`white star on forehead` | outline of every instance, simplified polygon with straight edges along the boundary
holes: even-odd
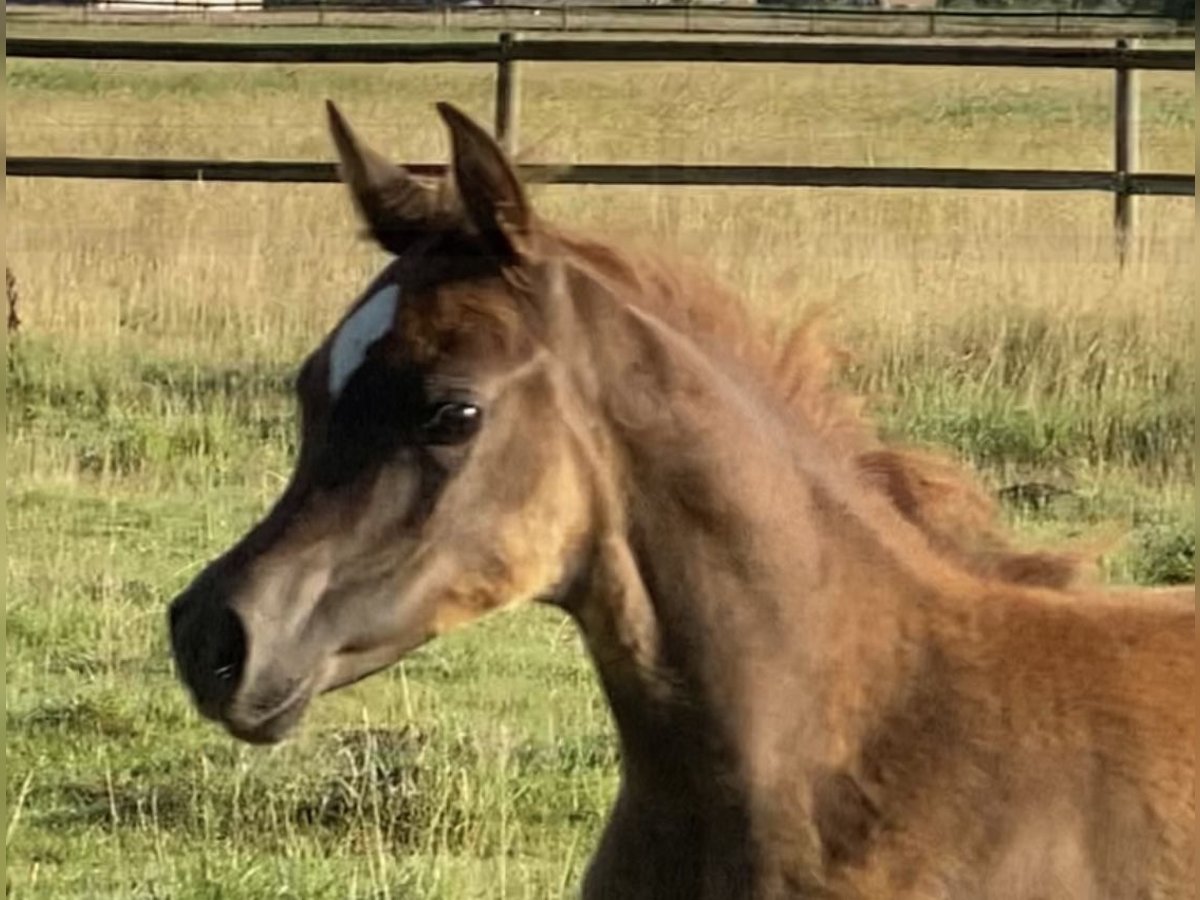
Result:
[[[354,373],[363,363],[370,346],[392,330],[400,292],[398,284],[389,284],[378,291],[356,309],[343,323],[334,335],[329,358],[329,393],[335,400]]]

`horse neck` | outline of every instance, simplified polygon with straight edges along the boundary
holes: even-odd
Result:
[[[754,386],[727,375],[684,338],[656,324],[639,337],[654,343],[643,358],[658,360],[659,373],[640,386],[622,379],[621,394],[661,391],[640,404],[670,418],[665,428],[648,428],[620,413],[610,416],[623,485],[612,532],[602,537],[585,597],[575,609],[610,701],[622,740],[626,777],[681,795],[723,784],[722,791],[768,792],[805,775],[800,770],[838,764],[861,738],[908,670],[899,635],[912,633],[916,608],[897,600],[913,592],[912,578],[858,505],[861,488],[817,438],[803,438],[788,417],[755,394]]]

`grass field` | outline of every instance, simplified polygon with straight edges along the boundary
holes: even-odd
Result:
[[[8,352],[7,893],[9,897],[265,898],[548,898],[568,894],[589,854],[615,785],[616,750],[606,713],[573,630],[550,610],[520,610],[439,641],[387,673],[318,704],[297,740],[273,750],[244,748],[198,720],[172,677],[164,636],[165,601],[265,508],[287,478],[296,433],[288,384],[295,365],[379,264],[337,187],[166,185],[11,180],[7,184],[7,258],[18,279],[25,327]],[[1060,489],[1050,501],[1004,509],[1027,538],[1104,546],[1103,576],[1119,582],[1194,579],[1193,201],[1147,198],[1128,266],[1116,266],[1108,196],[728,189],[537,189],[536,201],[555,218],[679,248],[741,288],[765,319],[790,319],[814,303],[830,309],[830,333],[850,350],[849,380],[864,390],[889,434],[953,449],[997,489],[1039,481]],[[1103,167],[1109,164],[1110,74],[1100,73],[825,68],[543,65],[525,70],[522,134],[530,160],[686,161]],[[430,103],[444,97],[486,117],[491,72],[467,67],[201,67],[8,61],[7,152],[293,158],[329,157],[320,102],[334,96],[372,141],[403,159],[442,159],[445,149]],[[1143,78],[1144,167],[1193,171],[1195,83],[1184,73]]]

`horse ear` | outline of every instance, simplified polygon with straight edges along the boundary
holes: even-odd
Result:
[[[525,193],[517,174],[504,152],[486,131],[461,111],[449,103],[439,102],[436,108],[449,130],[452,144],[452,168],[462,208],[470,222],[496,253],[511,259],[517,258],[533,225],[533,215]]]
[[[405,169],[391,162],[361,141],[333,102],[326,100],[330,131],[340,160],[339,174],[349,190],[359,212],[376,240],[386,249],[398,255],[419,238],[432,232],[448,228],[453,217],[440,201],[437,193],[419,182]]]

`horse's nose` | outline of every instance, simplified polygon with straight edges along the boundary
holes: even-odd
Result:
[[[169,624],[172,650],[180,676],[191,692],[200,711],[210,717],[218,717],[233,697],[241,680],[247,653],[246,631],[239,617],[228,605],[223,591],[217,590],[213,578],[203,575],[172,602],[169,613]]]

